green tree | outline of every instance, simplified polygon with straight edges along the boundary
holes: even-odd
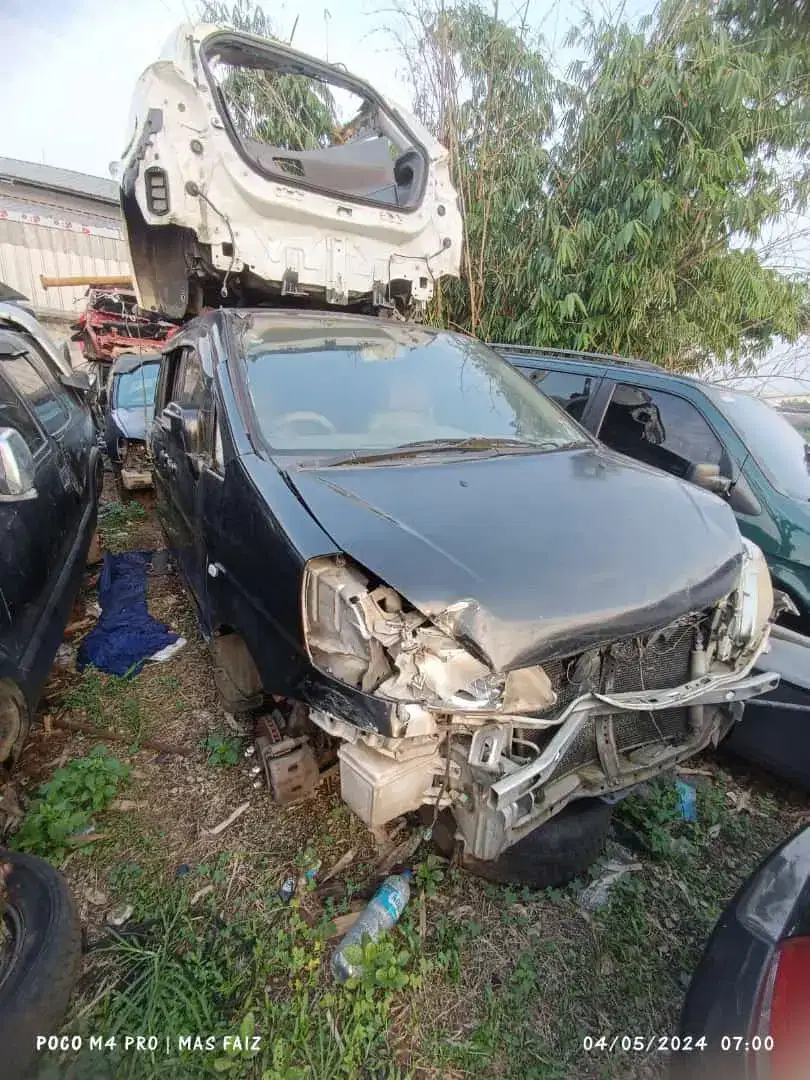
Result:
[[[467,248],[462,284],[442,288],[436,317],[491,339],[629,353],[690,370],[712,356],[732,360],[764,350],[777,334],[793,340],[804,326],[805,285],[765,266],[756,245],[764,230],[789,208],[803,205],[808,122],[806,76],[810,45],[789,20],[762,27],[756,20],[744,25],[730,0],[719,7],[708,0],[665,0],[642,27],[588,20],[570,41],[578,57],[566,79],[552,78],[540,43],[523,23],[509,24],[471,0],[449,7],[436,3],[410,18],[404,47],[411,57],[416,111],[447,145],[465,214]]]
[[[316,149],[328,146],[337,123],[333,98],[328,85],[311,77],[255,67],[255,60],[249,59],[245,64],[221,63],[217,75],[235,127],[243,138],[255,140],[267,145],[297,151]],[[221,0],[201,0],[200,16],[205,21],[273,40],[280,41],[271,21],[260,5],[249,0],[238,0],[230,7]]]

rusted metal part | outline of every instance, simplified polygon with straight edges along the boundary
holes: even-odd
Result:
[[[594,723],[594,730],[600,763],[610,785],[614,787],[618,782],[621,770],[615,737],[612,714],[604,716],[597,717]]]
[[[91,286],[88,290],[86,308],[73,328],[72,340],[77,341],[86,359],[94,362],[111,363],[122,353],[145,353],[159,351],[167,340],[179,329],[177,325],[139,307],[134,292],[124,288],[109,286]]]
[[[291,737],[282,733],[278,722],[284,719],[275,709],[273,714],[257,717],[255,743],[257,752],[263,768],[266,781],[275,801],[280,805],[287,805],[309,797],[316,789],[320,781],[317,760],[306,736]]]

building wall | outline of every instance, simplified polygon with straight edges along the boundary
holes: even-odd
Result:
[[[23,184],[0,181],[0,280],[29,298],[38,314],[66,326],[81,314],[85,291],[85,287],[42,289],[39,276],[94,275],[127,275],[131,273],[119,209],[115,204]]]

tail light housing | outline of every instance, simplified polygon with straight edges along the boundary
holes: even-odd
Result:
[[[763,984],[749,1038],[752,1050],[756,1052],[756,1080],[802,1080],[810,1075],[810,936],[786,938],[777,946]]]
[[[168,213],[169,207],[168,177],[166,171],[159,167],[154,166],[147,169],[144,174],[146,201],[149,211],[157,216],[162,216]]]

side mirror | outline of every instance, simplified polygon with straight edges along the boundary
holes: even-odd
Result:
[[[63,385],[67,387],[85,394],[89,392],[92,388],[92,381],[89,375],[83,371],[73,371],[69,374],[61,373],[60,380]]]
[[[37,492],[34,485],[35,469],[33,457],[29,448],[22,436],[14,428],[4,427],[0,429],[0,501],[22,501],[37,498]]]
[[[741,471],[731,490],[729,505],[734,512],[752,516],[757,516],[762,513],[762,507],[758,499],[743,473]]]
[[[697,463],[691,467],[687,476],[688,480],[697,485],[716,494],[726,496],[731,488],[731,481],[722,475],[718,466],[710,463]]]

